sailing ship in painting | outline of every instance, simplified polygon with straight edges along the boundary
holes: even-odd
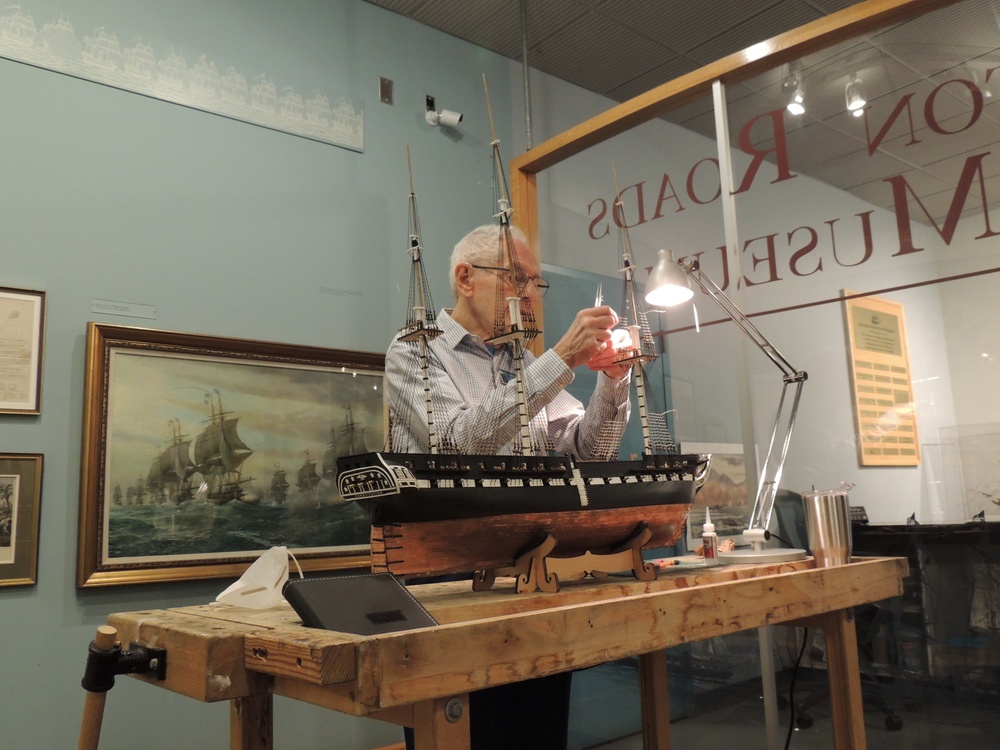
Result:
[[[543,529],[557,539],[557,555],[581,555],[592,551],[596,536],[579,531],[584,513],[604,525],[601,544],[611,548],[627,542],[641,525],[650,532],[644,543],[650,547],[673,545],[681,538],[688,510],[708,473],[709,455],[681,455],[667,428],[665,416],[648,410],[644,365],[656,358],[653,340],[637,293],[625,221],[621,221],[624,299],[620,324],[627,333],[628,345],[618,350],[616,361],[631,369],[644,441],[643,455],[635,460],[579,461],[570,455],[554,454],[549,446],[536,444],[530,430],[524,428],[513,455],[462,455],[428,429],[431,447],[427,454],[375,452],[338,459],[340,492],[346,500],[356,500],[367,506],[372,524],[373,568],[403,574],[414,574],[467,571],[470,558],[451,560],[451,571],[407,560],[402,548],[408,532],[427,522],[453,523],[473,519],[490,519],[490,538],[511,532],[513,539],[532,539]],[[427,371],[428,342],[440,333],[422,262],[422,251],[411,172],[409,205],[411,276],[408,317],[398,336],[419,350],[424,391],[407,396],[426,404],[427,424],[434,425],[435,398]],[[530,424],[523,349],[539,332],[530,309],[520,310],[518,297],[502,298],[503,290],[498,288],[497,311],[511,307],[509,324],[498,311],[492,343],[512,346],[522,426]],[[520,273],[510,228],[511,214],[497,139],[492,142],[499,243],[495,266]],[[530,519],[526,528],[510,531],[517,513]],[[617,452],[617,445],[608,447],[607,456]]]
[[[201,554],[223,550],[256,550],[280,544],[305,548],[362,544],[367,537],[368,521],[364,510],[355,505],[346,506],[331,481],[320,476],[318,462],[307,450],[299,468],[286,470],[288,449],[274,449],[275,435],[264,436],[249,428],[250,442],[242,435],[240,411],[223,404],[223,396],[218,391],[206,392],[207,418],[186,430],[179,419],[168,420],[167,439],[152,454],[147,473],[130,482],[123,480],[108,484],[109,553],[110,557],[186,554]],[[348,435],[356,427],[365,430],[346,409],[343,424],[331,431],[335,438]],[[247,469],[254,461],[269,460],[271,468],[258,483]],[[239,400],[231,395],[228,402]]]
[[[254,479],[242,475],[242,465],[253,453],[238,434],[238,418],[223,409],[221,395],[217,391],[210,398],[210,416],[205,426],[194,440],[183,431],[179,420],[172,419],[168,422],[171,434],[167,446],[159,450],[151,463],[146,476],[140,478],[123,492],[120,483],[114,486],[111,501],[114,506],[159,505],[180,505],[195,500],[219,505],[234,501],[250,504],[258,501],[257,495],[246,491],[245,486]],[[201,482],[196,482],[195,474],[201,474]]]
[[[306,451],[305,458],[296,475],[296,485],[301,493],[312,493],[321,482],[321,478],[316,470],[316,460],[311,457],[308,451]]]
[[[245,463],[255,452],[244,440],[239,431],[239,417],[223,408],[221,393],[205,394],[210,402],[210,415],[195,439],[184,431],[179,419],[168,420],[169,434],[165,447],[161,443],[150,463],[147,473],[133,482],[116,482],[110,492],[110,503],[114,508],[149,505],[226,504],[235,501],[244,505],[256,504],[264,501],[274,505],[282,505],[289,501],[302,501],[314,505],[338,505],[344,502],[336,490],[336,463],[338,458],[368,450],[365,440],[366,425],[355,419],[350,404],[344,407],[343,421],[332,429],[321,464],[308,449],[294,475],[275,462],[269,483],[254,487],[254,477],[244,474]]]
[[[381,442],[381,421],[374,422],[368,411],[381,414],[381,393],[369,394],[382,378],[374,374],[310,371],[306,374],[281,367],[233,367],[229,362],[193,361],[185,357],[150,357],[123,352],[116,360],[117,391],[109,399],[101,510],[107,533],[106,557],[117,560],[163,556],[250,553],[282,544],[305,554],[323,554],[341,547],[354,552],[367,547],[369,524],[364,508],[341,501],[332,482],[320,475],[319,460],[332,441],[371,421],[373,438]],[[335,387],[345,401],[331,406],[326,400]]]
[[[141,505],[145,504],[145,499],[147,492],[145,486],[145,478],[139,477],[137,481],[131,485],[127,487],[124,504],[128,506]]]
[[[209,500],[217,504],[222,504],[235,500],[244,501],[248,499],[243,486],[253,477],[243,477],[241,467],[253,452],[240,438],[238,432],[238,418],[223,409],[221,395],[216,391],[210,404],[211,414],[208,424],[195,441],[194,458],[197,469],[203,476],[203,483],[199,491],[203,491]]]
[[[157,502],[178,504],[190,500],[193,494],[190,480],[198,468],[190,457],[190,439],[182,433],[179,420],[170,420],[172,434],[171,443],[154,459],[147,476],[146,487],[154,496]]]
[[[269,494],[274,504],[279,505],[283,504],[287,498],[290,484],[287,480],[287,472],[283,469],[276,465],[271,481],[269,489]]]
[[[350,404],[345,407],[345,418],[343,424],[332,431],[332,439],[325,452],[322,467],[323,478],[333,480],[337,478],[337,460],[342,457],[360,454],[369,451],[365,441],[365,425],[355,421]]]

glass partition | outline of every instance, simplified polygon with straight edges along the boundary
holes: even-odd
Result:
[[[773,54],[778,63],[721,66],[729,148],[720,153],[715,141],[716,117],[711,97],[670,94],[618,106],[623,121],[646,118],[639,126],[610,128],[603,117],[575,129],[593,133],[539,148],[536,242],[552,276],[560,269],[616,277],[618,229],[611,215],[617,181],[637,266],[651,266],[660,247],[695,259],[795,366],[809,373],[781,485],[795,491],[854,483],[852,502],[865,507],[873,523],[961,523],[979,515],[1000,521],[1000,470],[979,460],[1000,430],[1000,401],[992,394],[997,312],[992,302],[1000,222],[991,210],[999,195],[993,86],[1000,63],[997,2],[968,0],[872,30],[852,19],[853,35],[833,43],[802,42],[806,55]],[[683,443],[742,444],[750,474],[765,451],[781,386],[781,373],[744,338],[708,298],[698,295],[694,307],[650,314],[661,342],[660,382],[675,439]],[[727,237],[719,159],[730,158],[736,220]],[[896,357],[865,357],[873,337],[891,336]],[[582,304],[546,302],[548,341],[562,309]],[[702,69],[687,82],[704,93],[713,71]],[[877,334],[858,314],[897,327]],[[769,47],[794,49],[794,41]]]
[[[700,239],[704,225],[722,227],[715,139],[708,139],[663,120],[655,120],[554,165],[539,181],[540,202],[544,207],[539,219],[539,243],[545,276],[554,282],[545,301],[545,337],[549,346],[559,338],[579,309],[593,305],[598,296],[621,315],[628,313],[622,270],[626,251],[635,267],[640,294],[660,247],[689,247]],[[700,429],[694,407],[694,384],[686,373],[676,374],[675,339],[663,337],[669,317],[649,307],[647,317],[661,356],[647,364],[649,410],[665,414],[674,442],[731,442],[739,439],[739,427],[729,436],[724,420],[706,411],[703,423],[714,425],[714,431]],[[725,364],[733,355],[733,346],[721,345],[710,376],[702,372],[699,379],[717,381],[715,389],[739,411],[732,364]],[[643,445],[638,419],[634,414],[621,450],[624,457],[642,454]],[[570,390],[585,403],[593,389],[595,374],[579,369]],[[711,110],[711,99],[692,105]],[[615,208],[616,197],[620,200],[621,221]],[[705,334],[714,338],[716,330]]]
[[[874,523],[962,523],[984,512],[986,519],[1000,519],[1000,473],[978,461],[990,434],[1000,434],[1000,402],[989,387],[998,312],[989,290],[996,282],[998,230],[989,210],[997,198],[995,157],[990,150],[999,133],[990,85],[993,70],[1000,65],[996,3],[977,0],[939,10],[782,64],[726,89],[740,253],[723,281],[738,279],[742,299],[779,348],[809,375],[783,483],[793,490],[834,487],[841,481],[853,482],[852,504],[863,505]],[[762,381],[752,394],[757,436],[772,404]],[[768,372],[748,357],[752,380],[765,380]]]
[[[851,505],[864,507],[872,527],[942,529],[921,535],[884,537],[860,551],[910,556],[912,573],[903,600],[885,608],[859,638],[869,667],[881,669],[881,677],[916,676],[898,690],[917,702],[928,684],[946,686],[950,696],[997,690],[996,534],[980,521],[1000,521],[1000,397],[996,362],[1000,356],[1000,214],[1000,107],[1000,2],[967,0],[914,15],[935,3],[862,3],[840,14],[849,33],[802,31],[762,46],[772,57],[735,56],[613,109],[515,160],[520,196],[538,225],[528,228],[555,283],[545,308],[547,342],[569,322],[564,316],[591,302],[599,283],[610,305],[620,260],[611,204],[620,194],[637,266],[650,267],[660,247],[680,258],[695,258],[794,367],[808,373],[780,486],[795,493],[852,483]],[[752,486],[773,425],[783,374],[701,293],[692,305],[649,315],[661,352],[653,380],[680,447],[709,445],[721,456],[740,456]],[[711,502],[714,508],[752,502],[751,489]],[[725,108],[714,109],[708,87],[719,79]],[[722,115],[729,146],[717,144],[716,121]],[[732,164],[731,187],[719,176],[727,158]],[[867,23],[859,15],[876,5],[884,9]],[[789,643],[781,662],[794,662],[796,647]],[[725,221],[729,186],[735,221]],[[888,5],[901,12],[887,26]]]

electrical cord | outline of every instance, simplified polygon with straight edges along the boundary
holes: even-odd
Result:
[[[795,707],[794,694],[795,684],[801,660],[803,656],[808,640],[809,629],[804,627],[802,642],[798,655],[795,661],[790,682],[788,699],[789,703],[790,711],[789,725],[784,748],[788,750],[795,725]]]
[[[765,533],[765,538],[766,540],[772,537],[777,539],[789,548],[794,548],[794,545],[792,543],[776,533],[769,531]]]

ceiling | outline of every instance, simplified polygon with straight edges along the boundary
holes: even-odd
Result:
[[[997,97],[992,97],[984,77],[989,66],[1000,66],[1000,0],[968,0],[922,17],[859,37],[797,60],[798,75],[804,86],[806,112],[798,117],[784,115],[792,171],[812,176],[882,207],[892,209],[892,191],[883,180],[901,174],[938,226],[943,226],[966,157],[992,150],[1000,135],[1000,69],[996,74]],[[620,102],[740,50],[855,4],[851,0],[594,0],[526,0],[527,64],[538,70]],[[521,0],[366,0],[376,5],[518,61],[522,59]],[[788,65],[727,88],[730,128],[735,131],[758,115],[784,107],[788,99]],[[710,99],[706,98],[668,112],[663,118],[714,139],[715,128]],[[892,110],[909,93],[917,143],[900,117],[871,154],[865,122],[873,135],[881,129]],[[866,117],[854,118],[845,110],[845,87],[854,74],[863,80],[869,105]],[[988,205],[1000,207],[1000,156],[982,158],[987,193],[997,196]],[[982,212],[977,190],[968,198],[963,214]],[[912,219],[927,221],[922,212],[914,208]],[[928,125],[924,105],[929,101],[932,122]],[[767,135],[757,146],[767,147]]]

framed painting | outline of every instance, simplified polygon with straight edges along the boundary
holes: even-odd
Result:
[[[20,454],[0,453],[0,586],[34,585],[37,581],[37,568],[43,456],[39,454]]]
[[[753,503],[748,496],[746,463],[743,444],[696,443],[683,443],[682,454],[712,454],[712,459],[708,478],[696,497],[688,517],[687,526],[688,549],[694,549],[701,543],[702,529],[706,515],[706,508],[710,508],[712,522],[720,540],[739,537],[748,526]]]
[[[304,570],[319,571],[370,566],[369,519],[364,508],[343,501],[336,489],[336,457],[382,448],[385,430],[383,386],[384,355],[90,323],[87,334],[77,586],[88,587],[162,581],[238,577],[257,556],[273,546],[287,546]]]
[[[38,415],[40,411],[41,381],[44,335],[45,292],[10,288],[0,287],[0,413]]]

